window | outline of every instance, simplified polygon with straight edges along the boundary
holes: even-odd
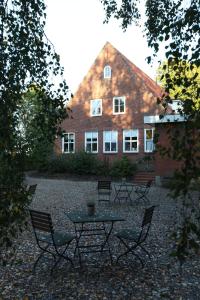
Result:
[[[96,100],[91,100],[90,105],[90,112],[91,116],[98,116],[102,115],[102,99],[94,99]]]
[[[125,97],[114,97],[113,100],[113,114],[120,114],[125,113]]]
[[[111,153],[116,153],[118,150],[118,132],[116,131],[104,131],[103,134],[103,140],[104,146],[103,150],[106,154],[108,152]]]
[[[111,78],[111,67],[108,65],[107,64],[104,68],[104,79],[109,78]]]
[[[62,139],[62,152],[65,153],[74,153],[75,151],[75,134],[73,133],[65,133]]]
[[[138,152],[139,150],[138,133],[138,129],[134,129],[136,130],[123,130],[123,152]]]
[[[88,152],[93,153],[97,153],[98,151],[98,132],[86,132],[85,135],[85,151]]]
[[[145,129],[144,134],[144,151],[147,152],[153,152],[155,148],[154,141],[153,142],[154,136],[154,129]]]

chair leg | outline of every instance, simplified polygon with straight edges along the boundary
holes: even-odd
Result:
[[[151,259],[151,256],[149,252],[141,245],[138,246],[148,255],[149,259]]]
[[[35,273],[36,267],[39,261],[45,253],[45,252],[51,254],[53,257],[55,262],[56,260],[56,255],[50,251],[46,249],[50,246],[49,244],[45,247],[44,248],[42,247],[38,244],[39,247],[42,251],[38,257],[34,264],[33,271],[33,273]]]
[[[139,245],[132,246],[134,247],[130,247],[120,238],[119,238],[120,240],[124,245],[127,249],[125,252],[118,256],[117,261],[118,264],[119,259],[123,256],[128,254],[130,252],[136,257],[137,257],[140,262],[143,268],[144,266],[144,264],[142,260],[138,254],[134,252],[134,248],[135,250],[138,246]]]
[[[71,259],[66,255],[64,255],[69,246],[71,242],[72,241],[70,241],[65,248],[62,253],[59,252],[56,246],[55,247],[56,252],[58,256],[58,258],[54,264],[51,270],[51,274],[52,274],[54,269],[63,257],[64,259],[68,260],[71,264],[73,268],[74,266],[74,265]]]

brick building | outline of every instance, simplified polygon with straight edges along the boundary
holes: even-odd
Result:
[[[73,117],[64,120],[62,127],[65,131],[65,136],[61,139],[57,139],[56,143],[58,151],[64,153],[69,153],[84,150],[95,154],[100,158],[110,161],[126,155],[131,159],[137,161],[147,156],[154,156],[154,145],[153,140],[155,128],[155,116],[159,116],[161,109],[157,104],[156,100],[161,94],[161,89],[157,84],[116,49],[111,44],[107,42],[97,57],[95,61],[81,83],[77,91],[69,104],[72,111],[70,115]]]

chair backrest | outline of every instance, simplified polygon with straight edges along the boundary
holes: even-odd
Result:
[[[148,180],[150,181],[147,181],[146,186],[147,189],[148,187],[148,190],[151,186],[153,181],[152,180]]]
[[[147,225],[151,223],[152,218],[155,207],[156,206],[151,206],[153,207],[150,207],[146,209],[145,210],[144,216],[143,218],[142,227]]]
[[[140,234],[139,239],[140,242],[144,242],[147,237],[151,224],[153,214],[155,207],[156,206],[152,206],[150,207],[145,209],[145,210],[142,223],[141,230]]]
[[[42,212],[40,211],[32,210],[30,209],[29,211],[30,213],[32,225],[36,236],[37,238],[37,231],[41,231],[46,232],[53,233],[53,226],[51,216],[49,213]]]
[[[29,195],[34,195],[34,194],[36,190],[37,184],[33,184],[35,185],[30,185],[28,189],[28,192],[31,194]]]
[[[97,188],[98,190],[102,189],[111,190],[111,181],[107,181],[105,180],[103,181],[98,181],[98,185]]]

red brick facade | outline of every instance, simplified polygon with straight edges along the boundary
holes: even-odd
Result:
[[[144,124],[144,116],[160,115],[160,108],[157,104],[157,99],[161,94],[161,89],[158,85],[117,50],[109,43],[106,43],[87,74],[80,85],[76,93],[70,102],[71,111],[69,118],[65,119],[62,126],[66,133],[74,133],[75,139],[75,152],[85,149],[85,132],[98,132],[98,157],[111,161],[120,157],[125,154],[134,161],[142,158],[146,155],[153,155],[144,151],[144,133],[145,129],[155,128],[154,124]],[[138,138],[139,146],[139,151],[136,153],[123,153],[123,130],[128,130],[130,129],[137,129],[139,134]],[[117,153],[104,153],[103,148],[104,143],[103,138],[103,131],[117,130],[118,134],[118,148]],[[113,114],[113,97],[121,97],[125,97],[125,113],[117,114]],[[91,116],[91,100],[102,99],[102,114],[99,116]],[[107,65],[111,67],[111,78],[104,78],[104,67]],[[56,144],[58,152],[62,153],[62,143],[61,139],[57,139]],[[157,171],[163,174],[163,170],[158,167]],[[160,159],[159,157],[158,162],[157,166],[159,166]]]
[[[165,157],[167,156],[163,157],[157,152],[156,151],[155,160],[155,165],[156,175],[161,177],[165,176],[169,176],[169,177],[173,175],[175,169],[179,169],[181,163],[172,159]],[[170,143],[168,135],[166,133],[169,125],[170,126],[172,127],[171,130],[175,129],[174,124],[156,124],[156,131],[159,136],[159,144],[164,147],[169,148]],[[176,129],[178,125],[181,132],[181,125],[176,124]]]

